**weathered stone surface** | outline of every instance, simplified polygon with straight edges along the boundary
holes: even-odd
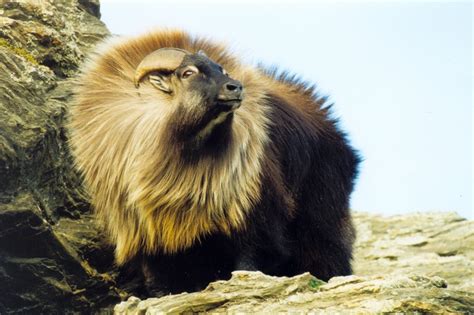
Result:
[[[58,236],[48,223],[43,218],[33,197],[27,194],[20,194],[15,200],[7,205],[0,205],[0,277],[1,281],[0,306],[0,314],[15,312],[32,314],[37,313],[53,314],[61,311],[79,311],[90,310],[109,305],[119,299],[119,291],[112,288],[114,284],[110,277],[99,273],[84,260],[78,257],[78,252],[66,242]]]
[[[62,218],[53,226],[53,230],[59,239],[64,243],[74,248],[81,261],[86,262],[98,272],[108,272],[110,273],[113,268],[114,255],[113,254],[113,248],[104,243],[105,237],[98,231],[96,223],[92,215],[90,214],[83,214],[78,219]]]
[[[79,64],[91,47],[100,39],[108,34],[107,28],[96,17],[88,13],[90,7],[98,6],[97,1],[77,1],[73,0],[51,1],[37,1],[33,0],[11,1],[1,0],[0,5],[0,177],[0,202],[6,203],[20,191],[30,191],[47,216],[48,221],[53,221],[61,210],[71,211],[71,204],[78,209],[82,200],[77,178],[71,170],[63,126],[63,122],[70,93],[61,79],[74,75]]]
[[[111,276],[102,272],[110,272],[113,266],[111,250],[97,241],[99,236],[89,217],[81,214],[89,210],[77,176],[72,170],[63,124],[67,107],[71,97],[70,84],[66,79],[76,73],[79,64],[92,46],[109,32],[98,19],[98,1],[78,1],[71,0],[49,1],[23,0],[19,1],[0,1],[0,314],[11,313],[41,313],[52,314],[68,312],[85,312],[112,304],[120,299],[120,290],[116,289]]]
[[[360,314],[394,312],[409,312],[434,313],[438,314],[468,312],[474,310],[474,293],[448,289],[445,281],[439,277],[411,276],[373,276],[367,277],[353,276],[332,278],[327,284],[320,282],[308,273],[291,278],[267,276],[259,272],[249,272],[239,271],[233,273],[232,280],[213,282],[204,291],[188,294],[187,293],[159,298],[152,298],[142,301],[138,298],[132,297],[116,306],[115,313],[120,315],[145,314],[187,314],[204,312],[217,314],[230,313],[267,314],[288,313],[322,313],[331,314],[351,311],[351,314]]]
[[[473,268],[474,238],[474,222],[465,220],[453,213],[411,214],[402,216],[386,217],[361,213],[356,213],[354,217],[358,233],[355,255],[355,275],[347,277],[335,277],[325,284],[307,274],[291,278],[279,278],[266,276],[260,273],[244,272],[236,272],[231,280],[212,283],[207,289],[201,292],[141,300],[133,296],[115,307],[116,314],[140,314],[191,313],[199,312],[220,313],[234,312],[272,314],[277,312],[304,313],[310,312],[331,314],[341,312],[349,312],[356,314],[395,312],[414,312],[440,314],[474,312]]]
[[[84,0],[80,1],[76,0],[43,1],[31,0],[8,1],[2,0],[0,12],[1,17],[0,22],[1,26],[0,37],[5,39],[11,45],[22,50],[22,56],[29,56],[33,58],[28,61],[46,66],[62,77],[74,75],[80,61],[88,50],[100,39],[109,33],[103,23],[97,18],[100,14],[98,1]]]
[[[388,274],[401,275],[420,274],[428,276],[438,276],[445,279],[448,283],[450,288],[474,292],[474,222],[461,218],[456,213],[429,213],[411,214],[389,217],[380,216],[371,214],[355,213],[355,219],[358,233],[357,237],[354,266],[354,272],[359,275]]]

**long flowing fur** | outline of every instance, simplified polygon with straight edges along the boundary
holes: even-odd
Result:
[[[204,39],[194,38],[183,32],[172,30],[158,30],[139,37],[111,39],[102,44],[83,67],[75,89],[75,102],[70,114],[70,142],[77,165],[82,174],[98,219],[103,225],[111,241],[116,247],[116,262],[122,265],[140,252],[150,254],[159,252],[172,254],[190,247],[208,234],[219,232],[229,235],[235,231],[245,231],[250,210],[261,200],[262,175],[266,149],[269,145],[269,128],[280,128],[273,125],[271,97],[277,93],[282,101],[293,106],[293,110],[312,121],[314,129],[327,128],[327,109],[323,108],[324,99],[315,98],[312,88],[285,75],[241,65],[223,46]],[[211,157],[198,159],[195,163],[185,163],[180,155],[182,151],[170,138],[170,124],[180,123],[176,111],[165,94],[158,93],[149,84],[136,89],[133,81],[136,68],[143,58],[153,51],[164,47],[173,47],[195,52],[202,50],[213,60],[227,70],[231,77],[241,82],[245,88],[244,100],[234,115],[231,141],[224,157],[216,160]]]
[[[350,274],[354,232],[349,209],[349,200],[357,173],[360,158],[338,126],[323,98],[315,94],[314,87],[285,72],[242,65],[221,45],[174,30],[158,30],[138,37],[111,39],[100,46],[83,68],[75,89],[75,102],[70,114],[70,143],[78,168],[82,173],[98,218],[116,249],[116,261],[120,265],[130,262],[131,267],[141,269],[147,294],[158,295],[198,290],[217,279],[227,279],[234,269],[259,270],[268,274],[289,276],[308,271],[324,281],[334,276]],[[144,80],[137,89],[134,80],[137,67],[146,56],[163,47],[181,48],[192,53],[202,50],[213,61],[221,65],[229,74],[229,80],[236,80],[243,85],[243,101],[232,113],[224,111],[214,117],[213,90],[208,85],[171,89],[171,94],[163,93]],[[179,80],[179,68],[171,78],[177,88],[187,86]],[[204,72],[209,82],[224,75],[219,72]]]
[[[125,263],[141,250],[146,253],[162,252],[173,253],[189,247],[207,234],[219,231],[229,234],[234,230],[245,229],[247,213],[260,198],[261,165],[265,146],[268,141],[269,109],[266,102],[266,91],[277,85],[285,85],[257,71],[241,65],[221,46],[201,39],[194,39],[185,33],[177,31],[156,31],[134,39],[110,40],[100,47],[84,68],[75,90],[75,102],[70,115],[70,143],[79,169],[82,173],[97,215],[112,241],[116,246],[116,259],[119,264]],[[207,55],[226,69],[232,77],[242,82],[245,87],[245,97],[241,107],[235,113],[232,131],[234,136],[226,157],[217,161],[210,159],[201,159],[194,165],[182,163],[177,149],[168,141],[167,126],[175,111],[165,97],[159,98],[155,90],[148,86],[136,90],[133,80],[136,67],[147,54],[163,47],[177,47],[193,52],[204,50]]]

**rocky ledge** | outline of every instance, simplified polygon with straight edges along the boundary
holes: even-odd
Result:
[[[203,291],[189,294],[185,293],[158,298],[152,298],[142,301],[138,298],[132,297],[116,306],[115,313],[120,315],[145,314],[159,314],[214,313],[218,314],[237,313],[260,314],[295,313],[324,313],[331,314],[349,312],[353,314],[388,313],[439,313],[439,314],[468,312],[474,310],[474,293],[447,289],[447,282],[441,278],[412,275],[391,275],[334,277],[327,283],[322,282],[307,273],[290,278],[268,276],[258,272],[235,271],[230,281],[219,281],[212,283]]]

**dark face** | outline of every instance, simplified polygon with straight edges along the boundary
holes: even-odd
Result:
[[[224,111],[230,110],[239,106],[242,99],[242,86],[240,82],[230,78],[225,70],[220,66],[201,54],[186,55],[180,66],[176,69],[175,74],[176,78],[180,81],[183,91],[189,91],[192,93],[198,91],[205,101],[207,106],[214,106],[219,107],[219,110]]]
[[[172,72],[149,73],[149,82],[163,92],[168,93],[172,99],[172,104],[176,107],[174,117],[170,127],[173,131],[174,137],[181,141],[202,145],[207,142],[222,142],[229,136],[234,111],[241,106],[243,88],[241,83],[231,78],[221,66],[215,63],[206,56],[198,53],[186,55],[180,65]]]

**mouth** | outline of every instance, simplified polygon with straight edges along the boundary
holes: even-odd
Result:
[[[217,99],[217,104],[221,110],[222,111],[230,111],[235,110],[241,106],[242,98],[227,99],[219,98],[221,99]]]

